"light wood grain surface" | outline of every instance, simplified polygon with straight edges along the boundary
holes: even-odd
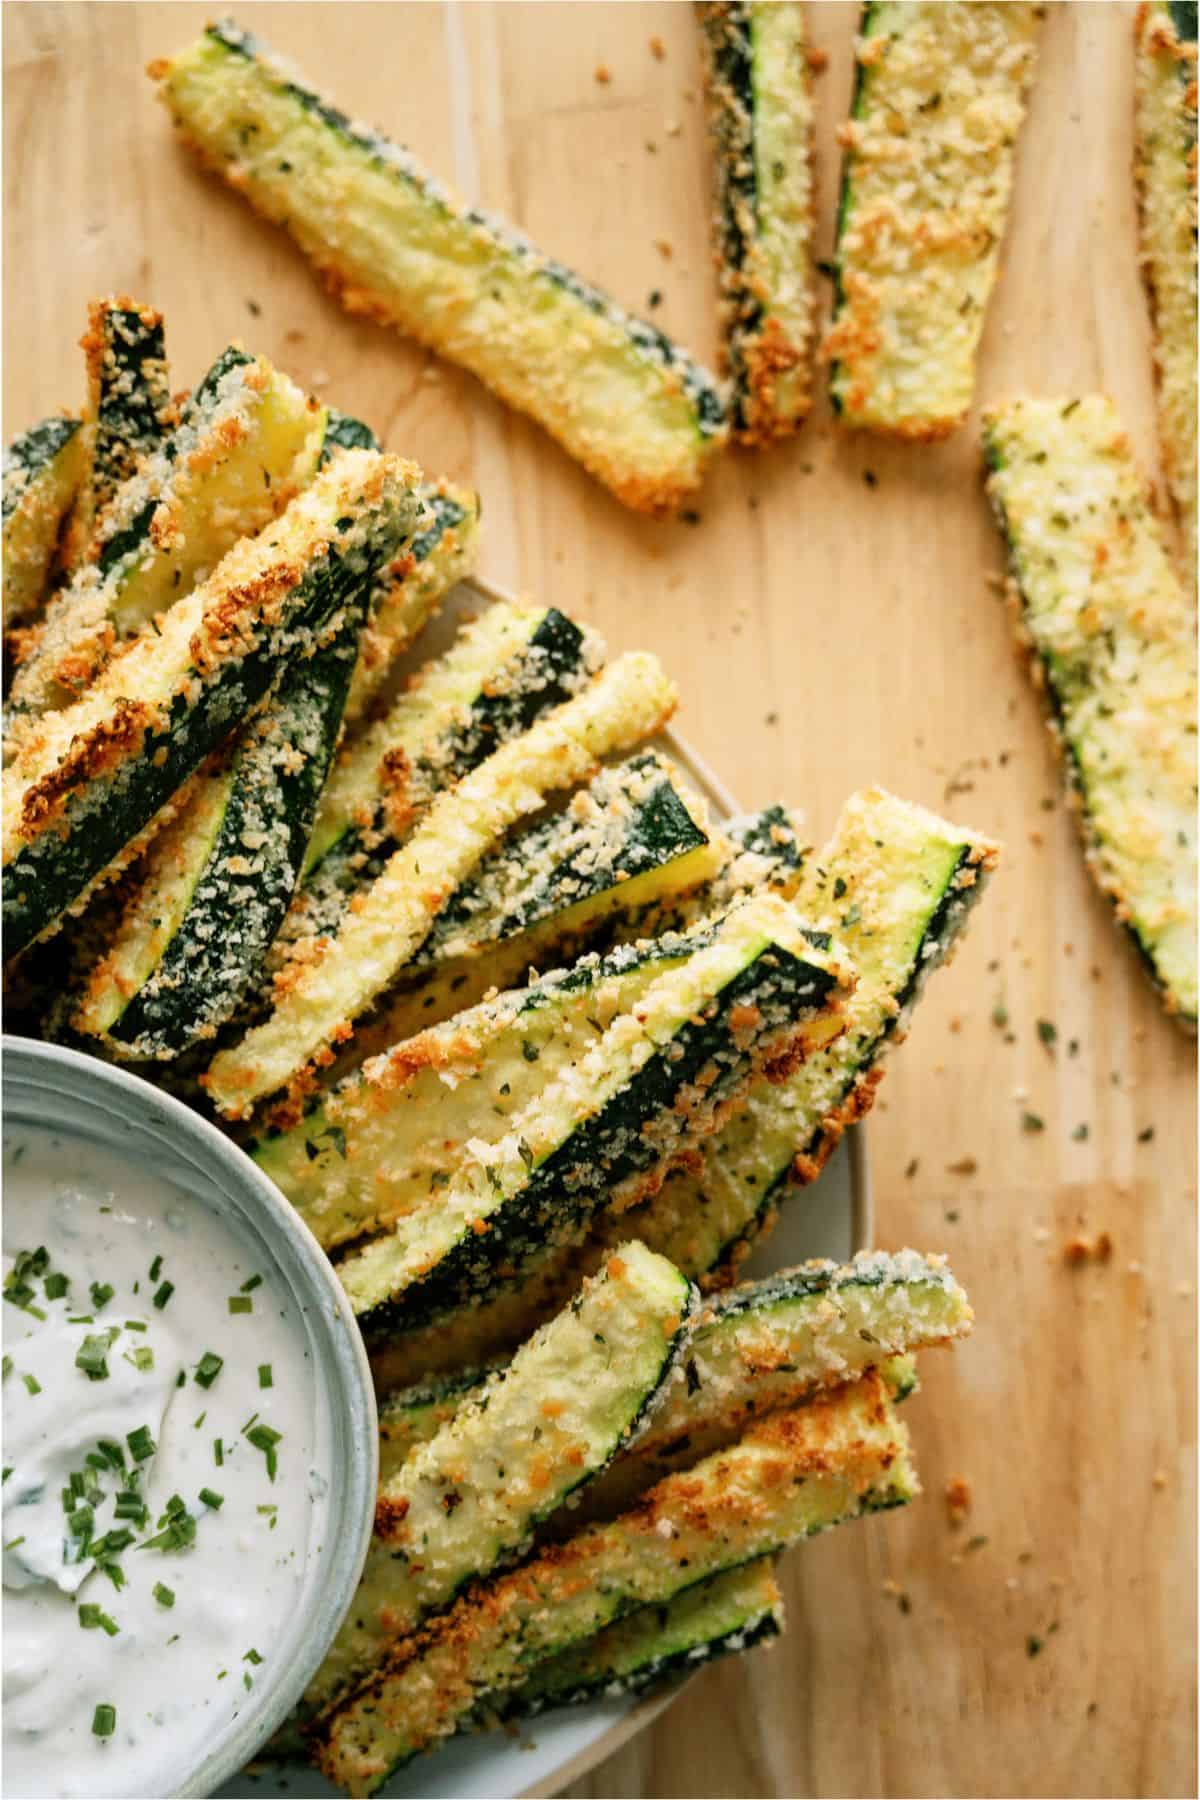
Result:
[[[90,294],[127,288],[165,309],[175,377],[191,382],[229,336],[240,334],[432,470],[475,481],[484,495],[484,574],[588,615],[617,647],[652,646],[680,680],[681,727],[746,803],[802,802],[819,841],[852,787],[877,780],[1003,838],[1005,863],[953,969],[937,980],[882,1090],[871,1131],[880,1243],[948,1250],[979,1312],[972,1343],[931,1363],[911,1412],[927,1496],[906,1514],[815,1542],[785,1563],[791,1629],[780,1648],[703,1674],[661,1721],[571,1790],[578,1795],[1184,1795],[1194,1793],[1194,1050],[1163,1016],[1085,873],[1041,725],[991,581],[999,550],[980,492],[975,425],[941,448],[915,453],[837,434],[824,403],[796,443],[763,459],[731,458],[714,472],[694,523],[655,524],[627,515],[531,426],[507,413],[474,383],[371,325],[350,321],[320,292],[296,252],[183,160],[141,68],[189,39],[210,11],[205,5],[7,5],[5,9],[5,435],[83,394],[77,340]],[[340,4],[246,4],[239,13],[358,115],[381,123],[471,196],[497,207],[639,311],[660,290],[659,321],[706,359],[715,355],[705,152],[691,9],[681,4]],[[1148,464],[1156,463],[1145,308],[1136,270],[1131,160],[1131,8],[1120,4],[1051,5],[1019,167],[1012,228],[982,356],[980,395],[1108,388]],[[830,59],[819,84],[820,232],[827,254],[837,174],[834,132],[848,99],[853,8],[812,6],[812,36]],[[1108,1266],[1065,1267],[1064,1240],[1105,1230],[1116,1248]],[[954,1531],[942,1496],[951,1476],[970,1482],[970,1518]],[[1039,1040],[1037,1020],[1058,1027],[1053,1052]]]

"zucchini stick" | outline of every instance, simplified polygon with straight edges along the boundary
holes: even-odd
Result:
[[[1197,74],[1196,7],[1159,0],[1144,0],[1137,13],[1135,81],[1136,178],[1139,204],[1143,269],[1152,313],[1161,452],[1167,481],[1181,523],[1185,551],[1184,586],[1195,595],[1197,562]]]
[[[761,446],[793,433],[810,409],[812,394],[811,359],[815,320],[813,237],[813,101],[801,6],[793,0],[707,0],[698,6],[715,172],[714,247],[719,282],[725,370],[731,385],[732,430],[737,442]]]
[[[1193,1028],[1197,1009],[1196,643],[1194,610],[1172,571],[1147,489],[1113,405],[1102,395],[1064,400],[1018,399],[985,414],[984,436],[990,497],[1008,546],[1011,598],[1021,643],[1049,702],[1051,730],[1079,816],[1089,870],[1135,941],[1169,1012]]]
[[[1032,77],[1040,6],[1016,0],[875,0],[863,7],[851,117],[842,130],[843,162],[836,256],[834,318],[825,340],[834,409],[844,423],[921,443],[941,439],[962,424],[972,401],[976,354],[995,277],[1011,192],[1015,145]]]
[[[268,219],[284,224],[347,310],[390,324],[475,374],[511,406],[530,415],[628,506],[653,513],[673,511],[698,489],[706,463],[726,437],[722,401],[714,379],[656,328],[625,313],[608,296],[535,248],[523,235],[477,209],[463,208],[404,148],[355,123],[274,63],[267,47],[231,23],[212,26],[187,52],[151,68],[184,143]]]
[[[3,623],[5,630],[30,623],[43,607],[63,525],[85,474],[86,458],[81,420],[65,415],[45,419],[16,438],[4,451],[2,513],[3,579]]]

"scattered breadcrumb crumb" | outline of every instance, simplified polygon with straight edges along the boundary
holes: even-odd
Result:
[[[945,1496],[949,1521],[952,1527],[960,1527],[970,1510],[972,1498],[970,1486],[965,1477],[957,1476],[952,1478],[946,1483]]]
[[[673,254],[673,249],[669,240],[663,239],[657,239],[654,246],[665,259],[670,259]]]
[[[829,59],[827,51],[815,46],[809,46],[806,52],[806,58],[810,71],[816,74],[823,72],[828,66]]]
[[[598,64],[594,72],[594,78],[597,83],[603,85],[609,84],[612,78],[610,70],[606,64]]]
[[[1070,1266],[1078,1266],[1090,1261],[1106,1264],[1111,1260],[1114,1247],[1112,1238],[1107,1231],[1102,1231],[1092,1240],[1079,1235],[1073,1236],[1065,1242],[1063,1249],[1063,1259]]]
[[[649,47],[652,54],[657,60],[664,60],[666,53],[665,45],[661,37],[655,35],[650,37],[649,42]]]
[[[972,1156],[965,1156],[956,1162],[946,1165],[948,1173],[966,1176],[975,1174],[979,1167],[977,1159]]]

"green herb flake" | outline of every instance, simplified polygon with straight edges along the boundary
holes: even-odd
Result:
[[[224,1463],[223,1440],[219,1437],[213,1440],[213,1446],[214,1462],[217,1467],[222,1467]]]
[[[103,1703],[97,1705],[94,1712],[92,1727],[93,1734],[98,1737],[103,1738],[111,1737],[115,1732],[117,1717],[116,1709],[113,1705]]]
[[[124,1359],[141,1372],[148,1372],[154,1368],[154,1352],[149,1346],[139,1345],[130,1350],[123,1353]]]
[[[1021,1124],[1024,1131],[1030,1133],[1037,1133],[1045,1130],[1045,1122],[1041,1116],[1029,1111],[1023,1111],[1021,1118]]]
[[[89,1290],[94,1311],[99,1312],[114,1297],[115,1289],[112,1284],[92,1281]]]
[[[257,1666],[261,1665],[265,1659],[262,1656],[253,1646],[244,1655],[242,1660]]]
[[[119,1626],[97,1603],[81,1603],[78,1608],[79,1625],[84,1629],[101,1629],[110,1637],[118,1634]]]
[[[55,1300],[63,1298],[67,1293],[69,1286],[69,1277],[63,1272],[54,1272],[47,1275],[44,1282],[44,1291],[48,1300]]]
[[[169,1609],[175,1605],[175,1596],[174,1591],[161,1582],[156,1582],[153,1589],[153,1596],[160,1606]]]
[[[253,1302],[251,1296],[239,1294],[228,1296],[228,1312],[232,1315],[253,1313]]]
[[[28,1392],[32,1396],[36,1396],[42,1392],[41,1384],[37,1381],[36,1377],[29,1373],[22,1374],[22,1380]]]
[[[1057,1043],[1058,1033],[1057,1028],[1053,1022],[1043,1019],[1038,1019],[1036,1028],[1039,1040],[1048,1050],[1052,1050]]]
[[[154,1259],[150,1267],[148,1277],[151,1282],[157,1282],[161,1273],[163,1263],[163,1259],[161,1255],[157,1255]]]
[[[262,1285],[263,1279],[262,1274],[255,1273],[245,1282],[241,1286],[240,1292],[244,1293],[248,1293],[252,1292],[257,1288]]]
[[[273,1387],[273,1372],[271,1363],[258,1364],[258,1379],[260,1389],[269,1389]]]
[[[153,1304],[155,1308],[161,1311],[165,1309],[174,1291],[174,1284],[169,1281],[163,1281],[153,1295]]]
[[[244,1432],[247,1440],[264,1454],[269,1479],[273,1482],[277,1471],[277,1460],[275,1447],[281,1440],[282,1434],[264,1423],[257,1423]]]
[[[208,1508],[215,1511],[221,1508],[225,1497],[206,1486],[199,1491],[199,1499]]]
[[[148,1426],[141,1426],[126,1435],[126,1442],[135,1461],[139,1463],[146,1461],[155,1453],[156,1445]]]
[[[213,1385],[223,1366],[223,1358],[212,1351],[205,1351],[195,1368],[193,1378],[196,1383],[207,1390]]]

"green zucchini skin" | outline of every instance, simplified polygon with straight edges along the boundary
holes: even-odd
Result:
[[[231,1018],[256,978],[290,903],[338,736],[368,600],[365,588],[347,601],[344,620],[330,643],[286,672],[270,705],[239,743],[228,772],[228,799],[220,832],[198,878],[190,906],[159,964],[110,1029],[110,1037],[133,1058],[172,1058]],[[253,855],[254,870],[230,873],[230,864],[246,863],[246,841],[262,845]]]
[[[382,448],[372,428],[355,417],[330,408],[326,424],[320,466],[326,466],[334,453],[339,449],[365,449],[377,451]],[[413,550],[415,554],[417,541],[413,541]]]
[[[172,411],[162,315],[125,298],[92,303],[88,332],[83,341],[88,364],[91,401],[91,466],[85,496],[85,524],[97,523],[117,489],[134,475],[140,458],[158,448],[167,436]]]
[[[354,1286],[350,1289],[358,1323],[369,1345],[435,1317],[476,1294],[483,1294],[547,1245],[576,1233],[619,1184],[655,1168],[663,1153],[652,1129],[655,1121],[671,1115],[703,1070],[718,1069],[706,1093],[712,1104],[737,1090],[745,1074],[746,1056],[730,1037],[728,1020],[743,1010],[758,1013],[761,1031],[778,1030],[800,1011],[827,1004],[838,980],[832,971],[803,962],[779,945],[769,945],[723,987],[714,1018],[691,1020],[637,1070],[636,1076],[602,1108],[575,1128],[541,1163],[529,1169],[527,1181],[490,1220],[485,1232],[463,1231],[434,1264],[398,1291],[371,1298]]]
[[[84,460],[81,420],[62,415],[45,419],[18,436],[4,449],[2,482],[3,572],[3,620],[5,628],[26,623],[41,610],[62,527],[83,478]]]
[[[552,607],[511,663],[538,669],[537,682],[515,682],[512,688],[480,693],[459,725],[430,748],[429,764],[418,764],[414,781],[451,784],[480,765],[498,746],[525,731],[543,713],[569,699],[585,670],[586,637],[580,626]],[[375,880],[401,842],[388,826],[386,797],[381,796],[375,819],[368,828],[350,827],[325,851],[306,874],[303,886],[306,932],[334,935],[354,894]],[[435,543],[447,526],[437,520],[424,535]]]
[[[534,417],[627,505],[656,514],[674,510],[699,484],[706,459],[725,439],[722,391],[714,378],[651,324],[626,314],[604,292],[540,251],[521,233],[479,209],[462,210],[409,153],[379,133],[365,129],[276,66],[263,42],[226,20],[164,68],[162,94],[184,141],[209,168],[228,179],[236,163],[236,190],[267,217],[287,226],[332,289],[352,310],[369,312],[471,369],[514,406]],[[424,239],[428,251],[419,273],[391,266],[379,240],[397,206],[403,210],[402,231]],[[319,177],[334,168],[347,196],[341,216],[328,207]]]
[[[596,1698],[636,1694],[694,1670],[721,1655],[746,1651],[776,1638],[783,1629],[783,1602],[768,1557],[700,1582],[660,1606],[637,1609],[582,1643],[538,1665],[525,1685],[500,1695],[494,1707],[484,1700],[478,1721],[481,1726],[539,1714],[549,1709],[585,1703]]]
[[[131,841],[136,839],[192,772],[267,698],[287,664],[361,600],[380,570],[403,547],[413,528],[415,507],[409,489],[403,488],[377,512],[358,542],[348,538],[340,549],[330,544],[307,565],[275,620],[262,619],[245,654],[224,657],[203,679],[179,688],[148,718],[134,717],[129,751],[111,774],[103,769],[65,791],[57,812],[57,824],[20,841],[5,869],[3,908],[6,956],[17,954],[62,916]],[[132,700],[117,699],[110,721],[119,734],[124,718],[138,711]]]

